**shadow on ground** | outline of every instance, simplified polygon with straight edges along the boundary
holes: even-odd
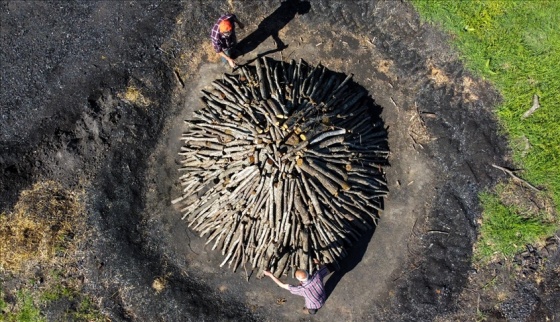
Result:
[[[283,42],[279,36],[280,31],[292,20],[298,15],[308,14],[311,6],[309,1],[291,0],[281,2],[278,8],[268,16],[260,21],[256,30],[242,39],[237,46],[241,56],[254,51],[261,44],[271,36],[276,44],[276,48],[261,54],[263,56],[286,49],[288,46]]]

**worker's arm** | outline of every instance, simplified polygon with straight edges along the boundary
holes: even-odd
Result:
[[[285,283],[283,283],[277,278],[269,271],[263,271],[264,275],[269,276],[278,286],[287,290],[289,290],[289,284]]]
[[[237,23],[237,25],[238,25],[240,29],[244,29],[244,24],[241,22],[239,20],[236,16],[233,16],[233,22]]]
[[[221,51],[220,50],[219,55],[228,61],[229,65],[233,68],[235,68],[237,65],[235,61],[224,53],[225,52]]]
[[[324,267],[328,268],[327,269],[327,274],[334,272],[334,268],[332,264],[326,264],[326,265],[321,262],[317,259],[313,259],[313,261],[316,266],[317,271],[319,271]]]

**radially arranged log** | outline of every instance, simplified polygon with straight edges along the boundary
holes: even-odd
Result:
[[[219,266],[227,265],[233,272],[242,266],[248,279],[247,269],[257,271],[257,277],[262,277],[262,271],[269,269],[278,277],[301,268],[313,271],[313,258],[336,265],[348,254],[348,249],[376,224],[388,191],[383,167],[388,165],[387,132],[373,110],[374,103],[365,90],[352,81],[353,75],[345,76],[331,71],[323,65],[312,66],[302,59],[280,62],[267,57],[258,57],[253,65],[240,66],[235,74],[225,74],[201,92],[202,108],[194,112],[192,119],[185,121],[186,129],[179,139],[184,143],[179,152],[181,194],[171,201],[181,212],[188,226],[215,248],[219,248],[224,257]]]

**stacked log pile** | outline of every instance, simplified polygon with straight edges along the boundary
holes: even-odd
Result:
[[[312,272],[314,258],[337,265],[347,254],[347,249],[376,224],[383,198],[388,192],[382,167],[388,163],[387,133],[381,122],[372,116],[373,101],[364,89],[351,81],[352,75],[346,77],[328,70],[323,65],[311,66],[303,61],[279,62],[265,57],[256,59],[254,66],[241,66],[236,75],[224,74],[222,78],[212,82],[213,90],[202,90],[203,108],[195,112],[193,120],[186,121],[188,130],[182,136],[180,179],[184,194],[172,202],[179,205],[189,227],[207,239],[213,250],[219,248],[225,257],[220,267],[226,264],[235,271],[240,265],[246,272],[256,269],[258,278],[266,268],[278,276],[301,267]]]

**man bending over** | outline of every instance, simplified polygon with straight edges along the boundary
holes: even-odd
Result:
[[[330,265],[322,265],[311,277],[307,271],[300,269],[296,270],[295,277],[301,282],[296,286],[291,285],[282,282],[269,271],[264,271],[264,275],[269,276],[278,286],[290,291],[293,294],[303,296],[305,300],[305,306],[303,312],[306,314],[315,314],[322,307],[326,300],[326,294],[323,283],[323,278],[333,271],[332,266]],[[317,266],[320,264],[318,260],[314,258],[314,262]]]
[[[212,43],[215,50],[222,58],[222,60],[227,61],[232,68],[237,66],[233,58],[234,56],[232,52],[237,42],[235,31],[235,22],[242,29],[244,28],[244,24],[240,22],[234,14],[227,14],[220,17],[214,25],[212,29],[211,36]]]

